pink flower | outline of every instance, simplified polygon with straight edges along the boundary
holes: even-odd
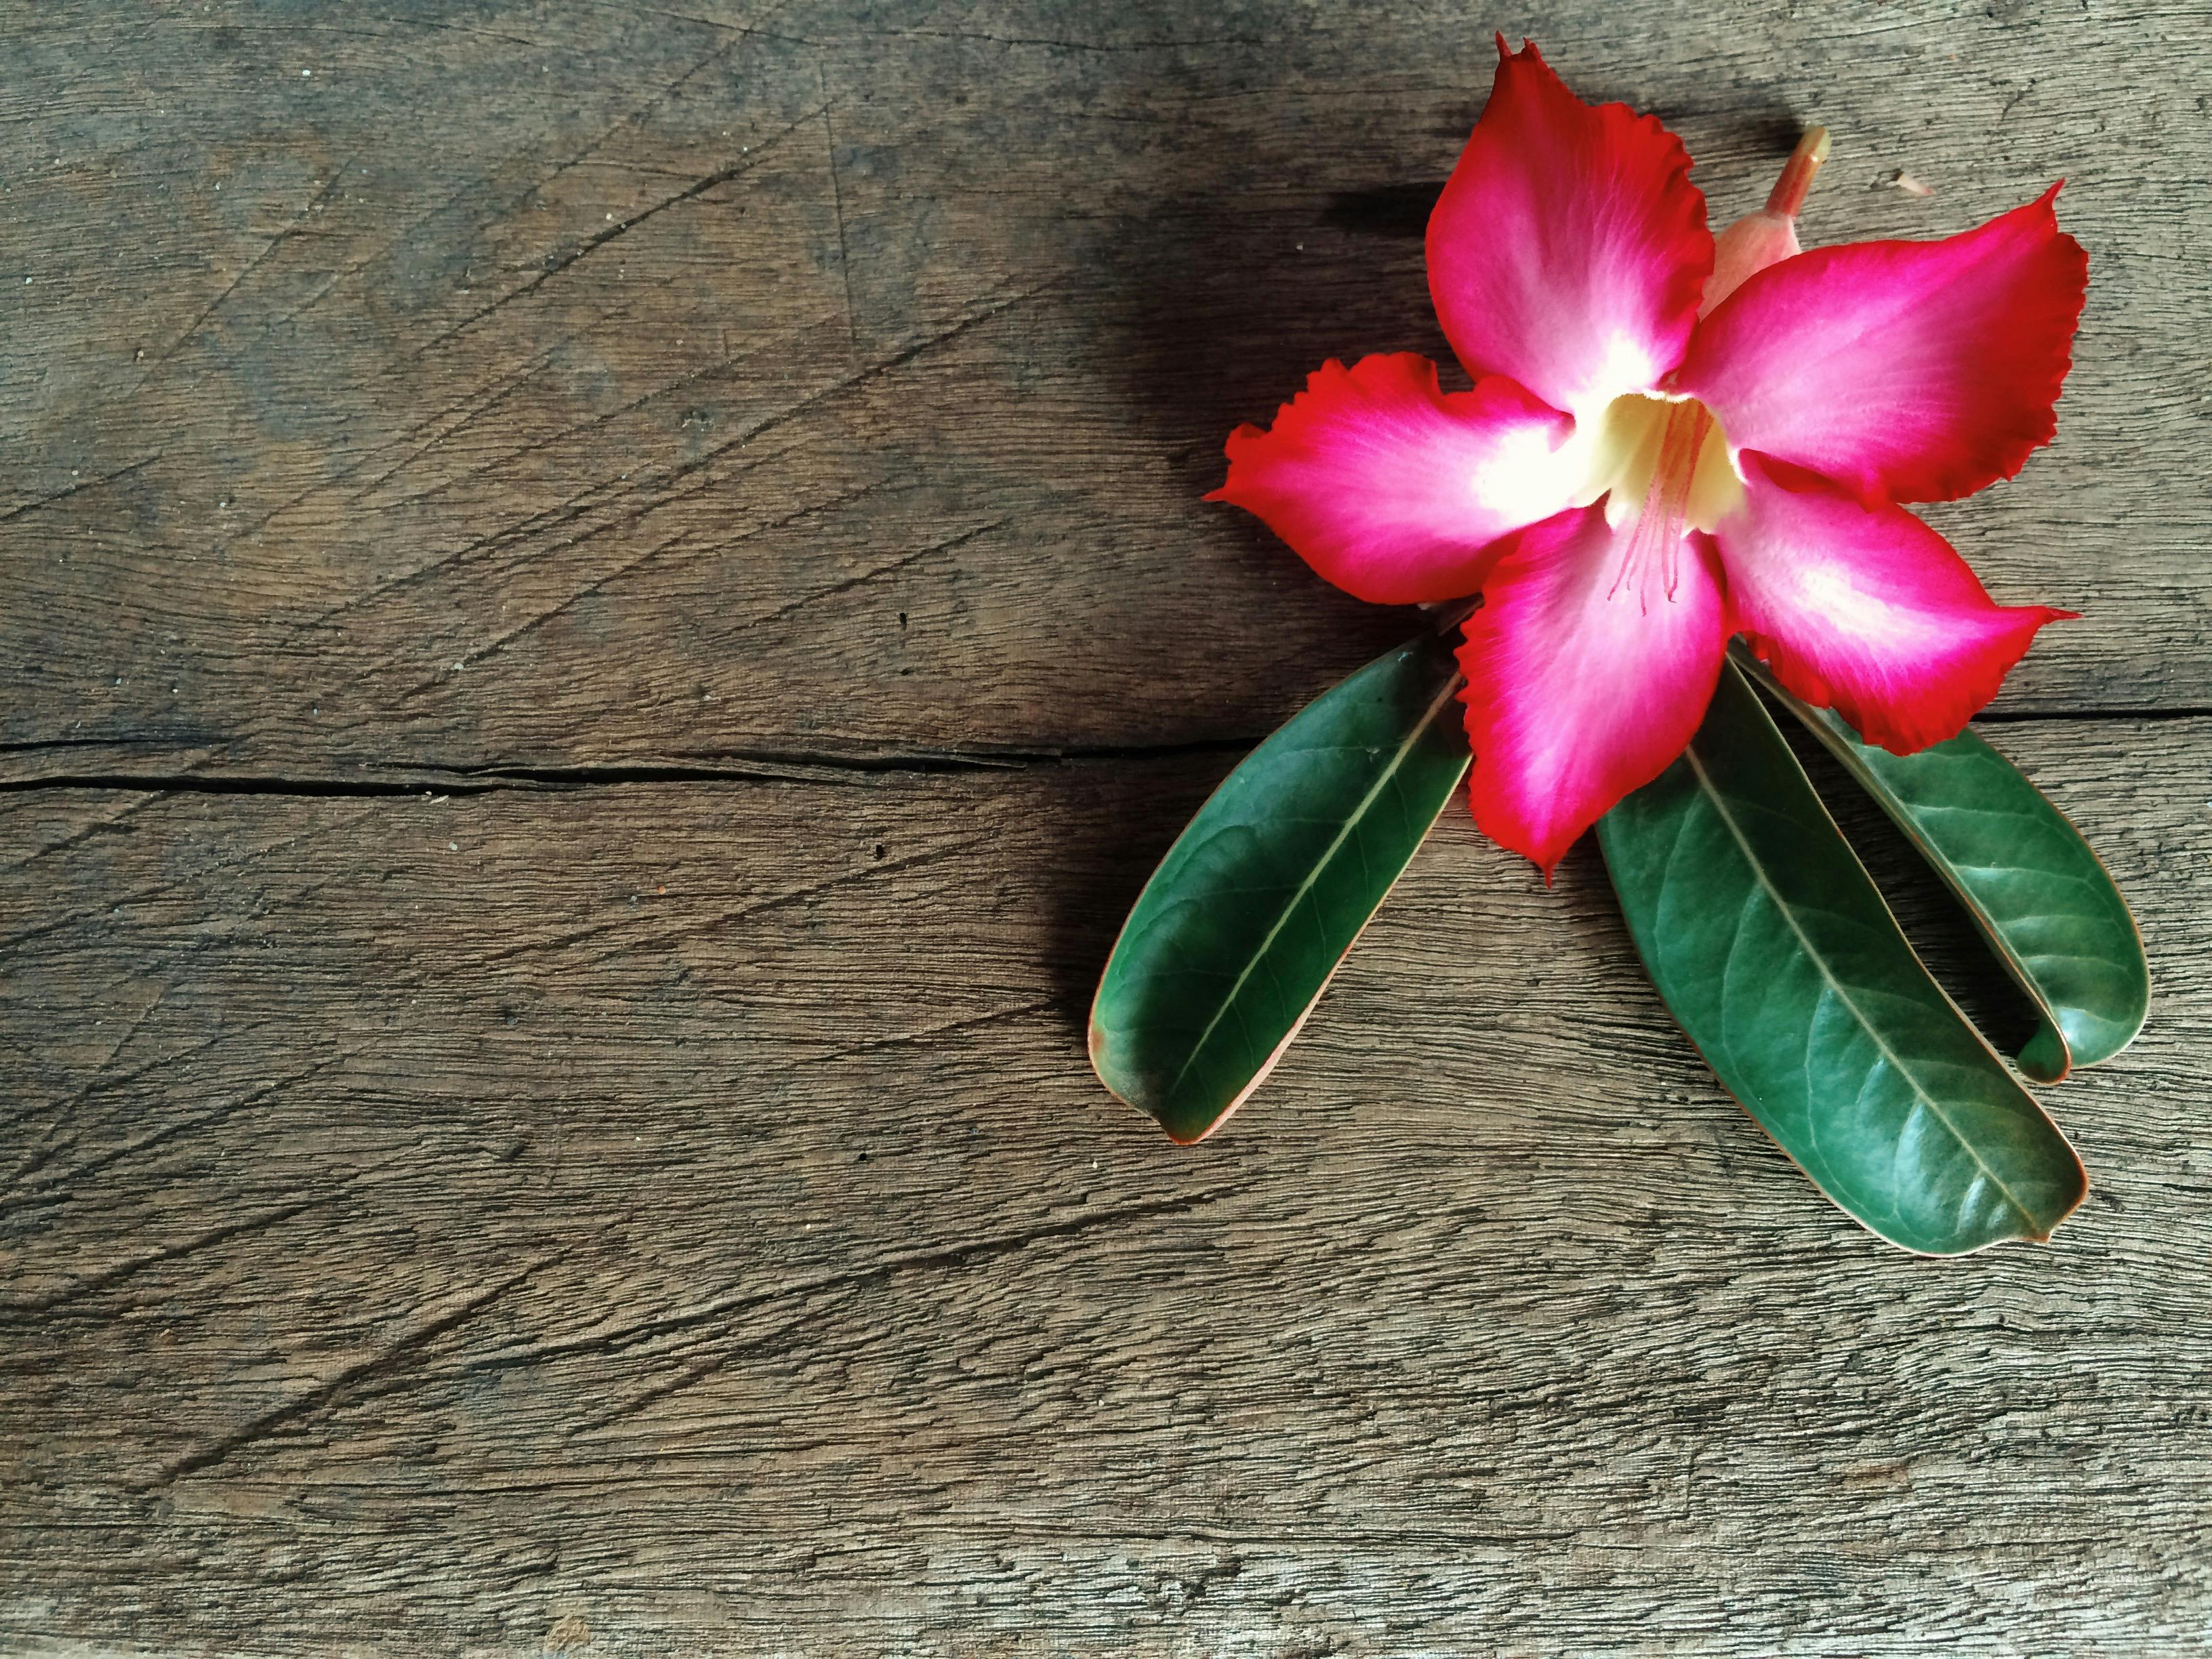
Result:
[[[1326,363],[1266,430],[1246,425],[1230,436],[1224,499],[1255,513],[1328,580],[1370,602],[1407,605],[1483,594],[1462,645],[1474,816],[1485,832],[1550,871],[1580,832],[1679,756],[1703,718],[1730,636],[1741,633],[1796,696],[1838,710],[1869,741],[1906,753],[1953,735],[1990,699],[2043,623],[2073,613],[1994,603],[1954,549],[1898,503],[1957,498],[2012,475],[2048,440],[2087,283],[2084,251],[2057,228],[2051,192],[1976,229],[1938,242],[1876,241],[1799,252],[1793,219],[1820,151],[1802,146],[1768,207],[1713,238],[1683,144],[1652,118],[1576,100],[1530,45],[1508,55],[1502,38],[1495,88],[1427,228],[1431,295],[1473,389],[1445,392],[1431,362],[1407,353]]]

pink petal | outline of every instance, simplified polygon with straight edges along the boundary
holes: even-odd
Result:
[[[1469,791],[1477,823],[1495,840],[1551,871],[1573,840],[1626,794],[1657,776],[1681,751],[1699,724],[1717,679],[1725,641],[1724,605],[1713,553],[1705,536],[1680,538],[1673,549],[1674,594],[1669,599],[1663,560],[1623,581],[1620,576],[1633,527],[1609,528],[1601,506],[1566,512],[1517,536],[1486,583],[1484,605],[1469,619],[1459,659],[1467,679],[1467,726],[1475,756]]]
[[[1820,471],[1869,500],[1923,501],[1957,498],[2014,473],[2055,431],[2054,404],[2070,362],[2069,349],[2086,292],[2087,254],[2056,228],[2053,190],[2039,199],[1959,236],[1936,242],[1877,241],[1813,250],[1758,271],[1700,325],[1675,384],[1713,409],[1733,445]]]
[[[1271,429],[1242,425],[1228,439],[1229,478],[1206,499],[1231,501],[1259,516],[1326,580],[1370,603],[1407,604],[1465,596],[1479,587],[1491,550],[1502,536],[1560,510],[1576,486],[1558,452],[1573,422],[1507,380],[1492,378],[1467,392],[1443,393],[1433,363],[1413,353],[1366,356],[1350,368],[1332,361],[1313,374],[1305,390],[1279,411]]]
[[[1686,179],[1691,161],[1680,141],[1651,116],[1638,117],[1626,105],[1587,106],[1571,94],[1530,44],[1508,56],[1503,41],[1492,94],[1428,223],[1427,256],[1432,298],[1447,336],[1472,376],[1505,374],[1559,408],[1583,415],[1621,392],[1651,389],[1681,360],[1714,254],[1702,193]]]
[[[1746,502],[1714,532],[1726,574],[1732,630],[1743,630],[1785,687],[1808,702],[1835,708],[1868,740],[1902,755],[1951,738],[1990,698],[2042,625],[2075,614],[2039,605],[2006,607],[1993,603],[1967,565],[1942,537],[1904,509],[1887,503],[1869,507],[1818,476],[1747,453],[1741,458],[1746,479]]]

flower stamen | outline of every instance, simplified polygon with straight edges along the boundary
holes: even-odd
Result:
[[[1599,483],[1612,494],[1607,514],[1616,522],[1634,514],[1620,562],[1607,597],[1611,599],[1632,581],[1648,611],[1647,577],[1656,574],[1670,603],[1678,592],[1680,544],[1692,528],[1705,530],[1715,500],[1726,500],[1731,484],[1740,490],[1710,410],[1694,398],[1655,405],[1654,399],[1622,399],[1622,423],[1642,428],[1640,440],[1616,447],[1623,456]],[[1658,430],[1655,444],[1649,431],[1656,416]]]

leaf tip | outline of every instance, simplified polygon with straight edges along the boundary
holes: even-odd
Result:
[[[2018,1054],[2016,1062],[2021,1073],[2032,1081],[2045,1085],[2061,1082],[2069,1074],[2074,1064],[2069,1044],[2056,1024],[2045,1018]]]

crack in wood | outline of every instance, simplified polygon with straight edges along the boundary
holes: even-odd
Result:
[[[404,775],[389,780],[354,776],[313,777],[252,773],[76,773],[0,781],[0,794],[70,790],[342,799],[397,799],[724,782],[852,783],[860,778],[909,774],[927,775],[1000,773],[1071,763],[1157,761],[1189,756],[1243,754],[1259,739],[1235,735],[1152,744],[1061,746],[938,750],[840,751],[732,749],[696,760],[553,765],[457,765],[436,763],[368,763]]]
[[[751,148],[742,163],[720,169],[612,226],[587,238],[569,252],[550,260],[543,270],[418,348],[411,356],[417,360],[473,328],[479,322],[511,304],[528,296],[602,247],[666,210],[697,198],[750,171],[780,140],[824,112],[811,111]]]
[[[761,1307],[835,1292],[908,1273],[952,1271],[1102,1227],[1197,1211],[1244,1193],[1248,1187],[1239,1182],[1126,1205],[1102,1208],[1063,1220],[962,1243],[888,1255],[867,1262],[758,1291],[726,1293],[693,1309],[594,1334],[483,1357],[463,1365],[464,1371],[500,1370],[541,1365],[551,1360],[581,1356],[606,1357],[700,1328]]]
[[[221,1226],[85,1275],[62,1289],[42,1296],[0,1299],[0,1317],[52,1314],[85,1298],[124,1283],[152,1267],[194,1255],[199,1251],[272,1227],[331,1201],[327,1195],[278,1206]]]
[[[364,765],[400,775],[391,779],[242,772],[76,772],[0,781],[0,794],[65,790],[343,799],[372,799],[644,787],[687,783],[761,782],[848,784],[864,776],[1004,772],[1073,763],[1147,763],[1193,756],[1244,754],[1267,734],[1237,733],[1153,744],[977,745],[958,749],[856,750],[732,748],[669,760],[551,764],[371,761]],[[1973,724],[2031,725],[2041,722],[2171,722],[2212,719],[2212,708],[1984,711]],[[975,529],[809,596],[809,603],[889,574],[903,565],[1003,526],[1001,521]],[[51,851],[98,832],[97,826],[42,851]],[[161,742],[150,739],[115,739],[118,746]]]
[[[414,494],[399,496],[384,504],[382,510],[393,511],[437,498],[526,457],[591,432],[611,422],[635,413],[670,393],[732,372],[734,365],[730,360],[720,359],[657,386],[611,409],[539,437]],[[449,430],[416,451],[414,459],[435,448],[450,434]],[[517,521],[518,525],[531,523],[538,514],[530,514]]]
[[[45,496],[34,498],[0,514],[0,523],[7,523],[88,490],[106,485],[138,471],[162,459],[167,452],[157,450],[152,454],[104,474],[71,484],[66,488]]]
[[[181,1260],[223,1243],[258,1233],[329,1205],[362,1182],[398,1168],[417,1165],[420,1152],[410,1149],[398,1156],[357,1170],[340,1180],[327,1192],[273,1207],[88,1273],[64,1287],[43,1296],[0,1300],[0,1317],[52,1314],[124,1283],[155,1267]]]
[[[119,1077],[104,1078],[95,1070],[94,1076],[63,1099],[29,1105],[0,1120],[0,1130],[15,1128],[42,1115],[63,1115],[85,1102],[117,1091],[179,1062],[203,1054],[226,1041],[246,1036],[264,1028],[270,1022],[259,1019],[223,1030],[201,1041],[167,1054]],[[113,1054],[100,1066],[113,1063]]]
[[[408,1329],[367,1358],[342,1368],[325,1380],[173,1462],[138,1485],[141,1492],[158,1491],[185,1477],[218,1466],[256,1442],[325,1407],[349,1385],[403,1370],[424,1346],[483,1313],[562,1255],[557,1253],[538,1260],[488,1289],[465,1297],[456,1305]]]
[[[880,875],[935,864],[973,850],[974,842],[963,842],[902,859],[873,863],[710,916],[686,918],[680,926],[627,940],[614,955],[629,955],[647,943],[665,943],[735,924]],[[646,918],[629,911],[608,921],[499,949],[473,958],[465,965],[475,968],[518,957],[566,949],[570,945],[635,928]]]
[[[464,656],[449,669],[398,693],[393,702],[402,705],[445,684],[451,672],[465,670],[573,609],[574,605],[658,561],[665,553],[691,540],[695,532],[686,528],[653,545],[641,555],[591,580],[557,604],[521,623]],[[877,486],[869,483],[698,550],[702,555],[726,550],[872,495]],[[906,564],[942,547],[925,549],[898,562]],[[669,506],[676,498],[654,505]],[[966,538],[956,538],[951,546]]]
[[[318,193],[288,222],[213,300],[193,319],[148,368],[146,378],[165,368],[176,355],[194,340],[199,331],[216,314],[233,295],[283,244],[301,229],[314,212],[328,203],[342,185],[348,167],[356,164],[356,158],[349,157]]]
[[[320,1060],[307,1068],[246,1092],[222,1106],[173,1121],[132,1141],[107,1151],[40,1180],[25,1182],[21,1189],[0,1199],[0,1214],[21,1207],[58,1188],[98,1174],[126,1159],[165,1145],[193,1130],[218,1124],[289,1088],[294,1087],[352,1059],[358,1050],[348,1050]]]

